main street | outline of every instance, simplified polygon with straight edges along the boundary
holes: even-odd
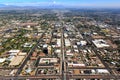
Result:
[[[64,35],[63,25],[62,24],[61,31],[61,47],[62,51],[61,49],[62,58],[62,62],[61,60],[62,64],[62,80],[66,80],[67,79],[66,76],[66,66],[65,53],[65,48]]]

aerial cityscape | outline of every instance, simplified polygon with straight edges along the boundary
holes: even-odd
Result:
[[[81,0],[76,1],[72,0],[71,1],[59,0],[29,0],[24,1],[22,0],[16,1],[18,0],[11,0],[7,1],[1,0],[0,3],[0,80],[120,80],[120,5],[118,5],[120,1],[116,0],[114,1],[110,0],[110,1],[106,0],[106,1],[100,0],[102,1],[91,0],[92,2],[89,0]],[[100,4],[104,3],[103,6]],[[104,4],[109,3],[106,5]]]

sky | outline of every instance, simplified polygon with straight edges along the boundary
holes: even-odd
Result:
[[[39,6],[54,5],[59,5],[66,6],[81,7],[108,7],[115,8],[113,7],[118,8],[119,7],[120,9],[120,0],[0,0],[0,4],[12,5],[23,6]]]

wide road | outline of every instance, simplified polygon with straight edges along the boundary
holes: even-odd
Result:
[[[1,75],[0,80],[8,80],[13,79],[13,80],[22,79],[28,79],[32,80],[45,79],[57,79],[63,77],[62,75],[42,75],[38,76],[18,76],[17,79],[16,79],[15,75],[14,77],[12,76],[2,76]],[[69,78],[70,79],[106,79],[104,80],[108,79],[106,80],[110,79],[119,80],[120,78],[120,77],[119,75],[116,79],[111,76],[115,76],[114,75],[110,76],[112,75],[76,75],[70,74],[72,75],[67,75]],[[62,79],[60,80],[64,80],[66,79]],[[68,79],[67,79],[67,80],[68,80]]]
[[[62,51],[61,49],[62,55],[62,80],[66,80],[66,72],[65,74],[66,70],[66,66],[65,53],[65,48],[64,35],[64,31],[62,26],[61,31],[61,45],[62,49],[61,47]]]
[[[42,34],[42,35],[37,42],[35,46],[33,46],[31,50],[29,52],[26,58],[23,62],[18,70],[15,75],[17,77],[21,72],[23,68],[26,64],[32,54],[39,44],[39,43],[46,31]]]

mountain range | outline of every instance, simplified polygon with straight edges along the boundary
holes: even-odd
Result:
[[[42,6],[44,5],[40,6],[42,5],[38,6],[31,6],[33,5],[29,6],[20,6],[12,5],[0,4],[0,9],[30,9],[43,8],[67,8],[65,6],[61,5],[53,4],[55,5],[46,5]]]

